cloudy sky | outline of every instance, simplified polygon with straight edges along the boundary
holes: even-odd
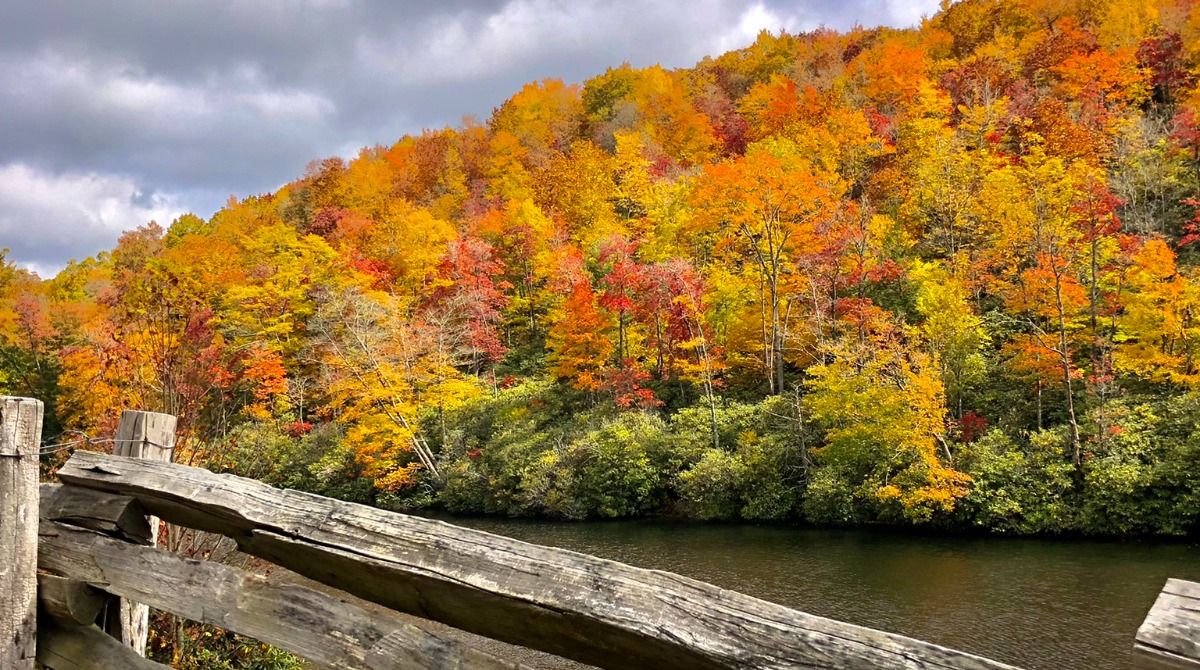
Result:
[[[48,276],[72,258],[81,258],[111,246],[120,232],[154,219],[165,225],[185,210],[207,217],[230,196],[267,192],[300,175],[312,158],[355,154],[360,146],[392,142],[404,134],[457,123],[468,114],[483,119],[524,82],[548,76],[579,82],[625,60],[634,65],[688,66],[704,56],[747,45],[761,29],[803,31],[823,25],[843,30],[855,24],[909,26],[936,10],[937,0],[651,1],[599,0],[207,0],[80,2],[73,0],[3,0],[0,4],[0,247],[11,248],[10,259]]]

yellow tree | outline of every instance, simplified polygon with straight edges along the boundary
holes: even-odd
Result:
[[[1049,155],[1035,142],[1028,154],[1013,164],[987,175],[978,205],[980,216],[992,223],[987,262],[997,279],[995,286],[1009,310],[1022,319],[1032,343],[1057,360],[1064,394],[1064,411],[1069,429],[1075,466],[1082,464],[1081,442],[1074,397],[1078,369],[1076,335],[1085,329],[1091,304],[1083,279],[1090,274],[1090,231],[1097,229],[1093,216],[1108,216],[1087,206],[1093,195],[1089,188],[1097,181],[1095,169],[1080,161],[1069,162]]]
[[[933,361],[939,365],[943,385],[956,418],[961,418],[963,413],[963,397],[966,391],[983,378],[986,365],[982,350],[989,340],[980,318],[972,307],[966,285],[958,276],[939,263],[916,261],[909,270],[908,277],[916,286],[914,306],[922,319],[918,329]]]
[[[613,158],[592,142],[578,141],[572,144],[570,153],[556,156],[545,170],[539,172],[535,179],[535,201],[549,217],[565,222],[568,235],[582,248],[590,249],[600,240],[615,234],[623,233],[613,206],[615,187],[613,176]]]
[[[379,489],[394,490],[412,484],[417,467],[424,468],[435,481],[442,480],[438,457],[424,437],[418,419],[423,409],[441,412],[456,407],[481,392],[478,381],[456,369],[450,356],[438,346],[436,332],[410,317],[400,300],[381,292],[368,292],[352,286],[332,289],[322,295],[310,324],[315,353],[321,368],[330,406],[337,411],[338,420],[348,425],[347,443]]]
[[[567,150],[570,143],[579,136],[583,121],[583,106],[579,85],[566,85],[559,79],[546,79],[541,81],[528,83],[495,111],[490,124],[496,136],[506,136],[516,141],[521,148],[520,159],[525,168],[536,169],[546,165],[554,153]]]
[[[597,141],[611,148],[615,132],[622,130],[636,130],[645,134],[649,142],[670,158],[684,166],[704,165],[715,154],[717,140],[707,116],[694,106],[681,76],[658,65],[638,70],[624,64],[586,82],[582,94],[584,106]]]
[[[222,296],[219,324],[235,346],[256,347],[277,353],[289,360],[293,359],[306,343],[305,335],[306,323],[315,311],[315,294],[317,288],[330,282],[336,254],[322,239],[313,235],[301,236],[292,228],[279,223],[259,229],[255,235],[242,238],[241,259],[247,269],[245,281],[229,287]]]
[[[1132,257],[1132,264],[1126,275],[1127,289],[1124,293],[1123,310],[1117,318],[1116,348],[1114,352],[1114,364],[1117,369],[1155,382],[1168,382],[1193,386],[1200,383],[1200,325],[1194,315],[1200,310],[1200,292],[1194,280],[1186,277],[1177,267],[1174,253],[1162,240],[1153,239],[1145,242]]]
[[[402,200],[395,200],[383,211],[377,211],[374,219],[354,212],[339,220],[337,230],[333,237],[342,251],[358,268],[378,277],[383,286],[410,299],[416,299],[423,295],[436,274],[438,266],[447,249],[447,244],[456,237],[456,231],[450,223],[433,215],[428,209],[414,206]]]
[[[763,330],[763,369],[771,393],[783,392],[787,310],[789,306],[786,285],[803,258],[820,255],[828,246],[827,233],[838,212],[843,185],[837,174],[815,166],[786,139],[753,144],[744,157],[709,166],[697,181],[692,200],[696,215],[696,231],[713,239],[715,255],[756,268],[762,295],[761,305]]]
[[[505,202],[509,200],[522,201],[532,196],[532,176],[526,167],[529,152],[516,135],[505,130],[500,130],[491,135],[489,142],[489,151],[485,167],[485,175],[488,180],[489,193]]]
[[[957,500],[967,495],[970,478],[940,461],[937,446],[944,443],[946,409],[944,391],[933,359],[907,343],[905,335],[887,312],[863,299],[844,300],[839,320],[841,337],[831,342],[824,356],[829,361],[809,367],[808,393],[803,402],[813,418],[827,429],[826,445],[815,452],[818,460],[855,484],[862,502],[880,504],[886,509],[894,504],[899,516],[922,523],[953,510]]]
[[[985,232],[977,205],[983,177],[1000,164],[986,145],[977,147],[960,128],[957,132],[948,125],[945,119],[933,117],[912,120],[902,126],[899,132],[904,149],[898,158],[906,177],[899,190],[903,198],[900,210],[902,219],[914,236],[920,239],[923,246],[936,254],[951,258],[964,251],[971,255],[984,241]],[[989,135],[997,130],[986,126],[979,131]],[[998,114],[1005,114],[1002,104]]]

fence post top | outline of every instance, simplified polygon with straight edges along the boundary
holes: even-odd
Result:
[[[0,402],[6,404],[10,403],[23,404],[27,403],[32,404],[41,405],[43,404],[41,400],[35,398],[15,396],[0,395]]]
[[[44,406],[41,400],[32,398],[9,396],[0,396],[0,455],[11,456],[35,456],[39,453],[41,428]]]
[[[122,409],[122,415],[128,414],[133,415],[139,415],[159,417],[168,417],[172,419],[176,419],[176,415],[165,413],[134,409]]]

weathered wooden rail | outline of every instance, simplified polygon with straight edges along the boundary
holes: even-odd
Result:
[[[52,670],[160,666],[144,659],[145,631],[130,630],[128,615],[118,631],[112,624],[113,598],[123,598],[122,614],[147,606],[256,638],[328,667],[363,669],[404,668],[520,668],[520,664],[476,650],[460,636],[449,636],[417,626],[397,612],[437,621],[472,633],[606,668],[907,668],[994,670],[1013,666],[925,642],[811,615],[667,572],[642,569],[578,553],[530,544],[480,531],[269,486],[256,481],[157,460],[79,451],[59,470],[60,485],[21,488],[40,521],[19,528],[0,507],[0,562],[17,568],[0,576],[8,611],[0,612],[0,669],[33,667],[33,601],[6,586],[19,582],[29,595],[36,580],[41,623],[36,632],[37,660]],[[1195,599],[1200,587],[1172,579],[1138,635],[1137,654],[1147,668],[1198,668]],[[171,524],[229,536],[244,551],[331,587],[319,590],[275,580],[215,562],[187,559],[156,548],[149,514]],[[8,560],[25,550],[30,530],[36,533],[38,580],[30,558]],[[0,443],[0,478],[5,476],[3,453],[26,451]],[[26,412],[34,405],[3,404],[3,412]],[[93,624],[98,621],[124,645]],[[5,540],[22,534],[22,544]]]
[[[1134,655],[1139,668],[1162,670],[1200,670],[1200,584],[1177,579],[1169,579],[1137,633],[1134,648]]]

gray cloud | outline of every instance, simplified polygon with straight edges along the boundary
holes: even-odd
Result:
[[[12,259],[43,271],[54,271],[70,258],[89,255],[112,244],[120,230],[189,210],[207,216],[231,194],[266,192],[299,175],[310,160],[334,154],[348,155],[361,145],[392,142],[403,134],[456,123],[467,114],[482,118],[526,81],[552,76],[578,82],[617,64],[686,66],[705,56],[747,44],[760,29],[808,30],[821,25],[844,29],[856,24],[907,25],[936,10],[937,0],[829,0],[752,2],[697,0],[689,3],[580,0],[445,0],[438,2],[332,0],[118,1],[100,4],[57,0],[9,0],[0,7],[0,198],[0,246],[12,247]]]

